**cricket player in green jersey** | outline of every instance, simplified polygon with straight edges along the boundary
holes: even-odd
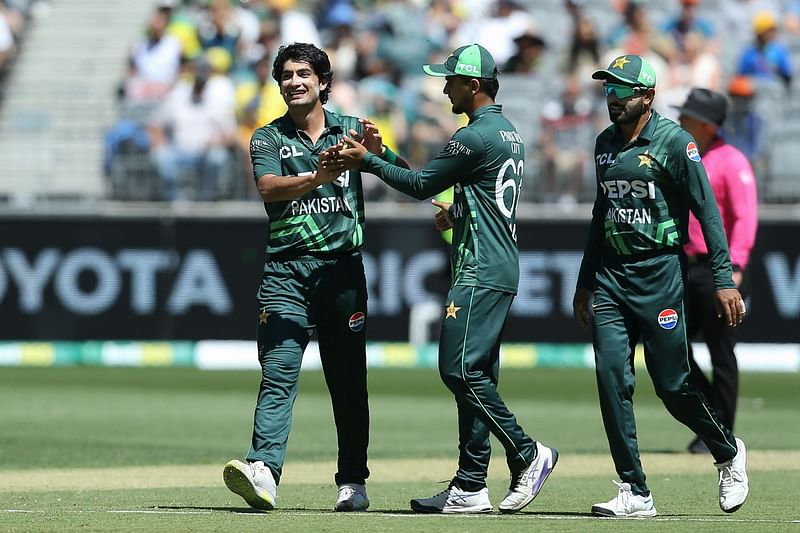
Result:
[[[452,280],[444,309],[439,348],[439,370],[442,379],[455,396],[458,414],[459,440],[459,460],[457,472],[447,489],[432,497],[411,500],[413,511],[441,513],[480,513],[494,510],[485,484],[490,455],[490,432],[503,444],[511,477],[510,490],[499,505],[500,512],[512,513],[521,510],[535,498],[557,462],[558,452],[533,440],[518,423],[497,392],[501,336],[507,315],[518,286],[519,271],[515,216],[523,173],[524,142],[495,101],[499,85],[495,63],[489,52],[477,44],[456,49],[443,65],[424,65],[427,74],[446,78],[444,93],[449,96],[454,114],[467,113],[469,125],[458,130],[436,158],[419,172],[393,166],[353,140],[344,138],[349,147],[340,153],[349,168],[358,168],[375,174],[391,186],[418,199],[428,198],[454,186],[453,203],[432,202],[441,209],[435,218],[439,230],[453,229],[451,262]]]
[[[338,439],[338,470],[334,478],[339,489],[335,511],[361,511],[369,506],[366,490],[369,417],[367,396],[366,337],[367,289],[360,250],[364,232],[364,205],[360,172],[344,169],[342,162],[331,159],[346,134],[358,136],[376,153],[383,152],[377,130],[370,122],[324,110],[334,76],[327,53],[310,44],[294,43],[280,49],[273,65],[273,76],[289,109],[285,115],[254,131],[250,148],[254,174],[268,217],[267,260],[258,294],[257,331],[258,356],[263,372],[255,411],[253,434],[247,462],[232,460],[224,468],[223,477],[227,487],[256,509],[273,510],[282,471],[303,353],[315,329],[317,333],[322,366],[331,398]]]
[[[683,251],[691,210],[702,226],[714,275],[716,310],[729,326],[739,324],[745,315],[744,303],[732,279],[732,266],[719,212],[694,139],[684,130],[652,109],[657,77],[651,65],[638,55],[616,57],[607,69],[596,71],[592,78],[602,80],[612,124],[597,137],[595,151],[597,194],[573,303],[575,318],[583,328],[591,324],[601,411],[612,457],[621,480],[615,499],[592,506],[592,514],[622,517],[647,517],[657,515],[640,461],[633,408],[635,347],[639,341],[643,342],[645,362],[657,393],[672,416],[695,432],[707,445],[716,462],[719,478],[719,504],[724,512],[733,512],[742,506],[749,492],[744,443],[721,424],[701,392],[691,385],[684,308],[687,263]]]

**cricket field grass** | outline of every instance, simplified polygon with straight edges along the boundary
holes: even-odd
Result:
[[[743,373],[736,432],[747,444],[751,492],[747,504],[735,514],[724,514],[717,505],[717,475],[710,456],[689,455],[684,449],[693,435],[670,417],[655,396],[645,371],[641,370],[635,400],[640,449],[659,516],[649,519],[619,520],[590,517],[591,503],[609,500],[616,494],[615,474],[603,432],[592,371],[569,369],[502,370],[500,391],[522,425],[534,438],[560,450],[559,464],[536,500],[520,514],[463,516],[417,515],[409,511],[408,500],[440,492],[456,470],[457,448],[455,404],[433,370],[370,370],[371,441],[370,446],[369,512],[352,514],[333,513],[336,441],[329,400],[321,372],[303,372],[276,510],[265,514],[251,510],[222,484],[222,466],[231,458],[244,458],[249,442],[259,372],[212,372],[188,369],[78,368],[0,368],[0,531],[112,531],[471,532],[717,531],[742,532],[800,531],[800,374]],[[491,499],[496,506],[508,487],[503,449],[493,440],[494,455],[488,479]]]

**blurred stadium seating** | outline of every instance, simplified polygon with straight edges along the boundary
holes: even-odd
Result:
[[[503,76],[498,101],[504,104],[527,144],[526,172],[532,185],[526,187],[523,202],[538,204],[552,201],[537,181],[542,170],[541,138],[543,105],[559,97],[569,72],[565,66],[574,24],[571,8],[579,10],[596,28],[601,65],[610,50],[609,37],[622,23],[626,0],[385,0],[231,0],[230,19],[240,24],[238,45],[229,65],[220,67],[237,90],[256,79],[254,64],[260,56],[273,57],[278,45],[289,39],[280,28],[293,16],[313,21],[319,33],[308,33],[330,51],[338,77],[330,108],[378,120],[401,153],[407,154],[415,167],[424,164],[458,125],[441,93],[441,82],[420,77],[417,58],[439,60],[452,48],[475,37],[483,20],[507,25],[510,39],[521,31],[510,19],[527,16],[527,30],[545,41],[545,53],[523,73]],[[16,9],[24,23],[16,35],[14,56],[0,77],[0,199],[8,205],[31,205],[46,201],[164,200],[162,186],[148,149],[154,105],[140,106],[120,95],[132,45],[142,36],[154,8],[172,6],[173,33],[182,41],[184,65],[190,65],[204,50],[187,50],[187,29],[205,28],[219,0],[158,2],[110,0],[3,1],[7,14]],[[737,101],[741,109],[759,118],[761,126],[751,156],[758,175],[761,201],[764,205],[800,202],[800,94],[793,84],[756,79],[752,99]],[[722,71],[722,90],[733,80],[740,51],[750,42],[752,13],[736,0],[702,0],[697,15],[714,23],[716,36],[707,49],[714,50]],[[215,198],[223,200],[255,199],[245,147],[256,107],[264,101],[235,102],[241,143],[229,145],[230,157]],[[771,1],[779,24],[778,39],[789,49],[795,69],[800,63],[800,9],[794,0]],[[655,33],[680,11],[681,0],[639,2]],[[583,94],[596,109],[596,130],[605,126],[607,117],[597,85],[578,70]],[[406,201],[378,184],[367,189],[368,200],[387,202]],[[108,132],[126,118],[140,129],[116,131],[121,137],[110,160]],[[594,191],[590,178],[572,200],[590,202]],[[506,19],[496,7],[502,3],[513,12]],[[731,137],[746,137],[743,131],[731,131]],[[665,61],[672,68],[674,56]],[[186,187],[194,187],[189,175]]]

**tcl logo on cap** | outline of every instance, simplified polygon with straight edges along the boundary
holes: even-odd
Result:
[[[661,311],[658,315],[658,325],[664,329],[669,330],[674,329],[678,322],[678,316],[677,312],[673,309],[668,308]]]
[[[695,142],[688,142],[686,149],[687,157],[691,160],[696,162],[700,162],[701,158],[699,152],[699,150]]]
[[[349,327],[352,331],[356,332],[360,331],[363,327],[365,322],[365,314],[362,312],[356,312],[350,317],[349,322]]]

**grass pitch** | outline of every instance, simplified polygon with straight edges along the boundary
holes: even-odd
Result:
[[[559,464],[539,498],[519,515],[421,516],[408,511],[408,499],[437,493],[454,473],[457,455],[455,404],[433,370],[371,370],[370,512],[353,515],[332,513],[336,443],[330,405],[321,372],[303,372],[283,479],[278,496],[278,510],[267,514],[250,511],[241,499],[227,491],[221,481],[222,465],[231,458],[243,458],[249,442],[259,372],[205,372],[192,369],[0,368],[0,531],[443,531],[670,531],[678,528],[707,531],[800,531],[800,513],[796,505],[800,484],[800,414],[796,398],[800,377],[796,374],[743,374],[737,433],[747,444],[752,495],[743,509],[732,515],[721,513],[716,502],[716,472],[709,457],[692,456],[683,452],[692,435],[664,411],[643,371],[640,375],[635,404],[643,461],[659,514],[655,519],[622,521],[589,517],[590,504],[615,496],[614,474],[599,416],[593,372],[577,370],[503,370],[500,392],[528,432],[561,452]],[[508,483],[501,446],[494,441],[495,456],[489,476],[490,494],[495,505],[504,494]]]

